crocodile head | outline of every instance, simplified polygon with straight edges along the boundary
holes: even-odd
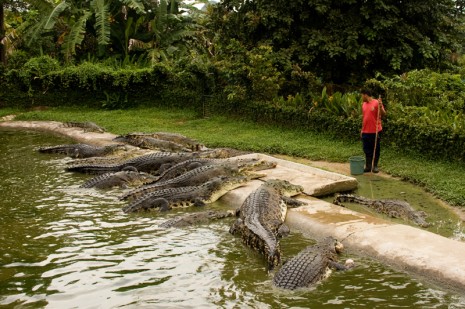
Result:
[[[325,237],[321,242],[321,247],[325,250],[331,255],[341,254],[344,248],[343,244],[331,236],[327,236],[329,237]]]
[[[107,154],[115,154],[124,152],[128,150],[127,146],[124,144],[113,144],[104,147],[106,155]]]
[[[209,199],[210,202],[213,202],[217,200],[225,194],[230,191],[237,188],[245,185],[250,179],[246,176],[238,176],[234,177],[224,176],[220,176],[214,178],[205,184],[212,193]]]
[[[268,187],[272,188],[277,191],[282,195],[289,196],[294,196],[299,194],[303,192],[303,187],[299,185],[295,185],[291,183],[288,181],[280,179],[270,179],[265,182],[264,185]]]
[[[425,228],[430,226],[430,223],[426,222],[425,218],[426,218],[427,214],[423,211],[411,211],[408,216],[410,220],[414,221],[413,222],[421,227]]]
[[[277,165],[277,163],[273,161],[261,160],[262,159],[250,158],[252,159],[246,158],[248,159],[239,159],[231,163],[235,164],[240,171],[257,171],[275,168]]]

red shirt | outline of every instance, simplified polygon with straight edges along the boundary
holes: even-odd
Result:
[[[377,116],[379,115],[378,110],[379,103],[377,99],[373,99],[369,102],[364,102],[362,106],[363,120],[362,129],[361,133],[374,133],[378,132],[382,130],[381,117],[380,118],[377,123]],[[376,125],[378,122],[378,130],[376,130]]]

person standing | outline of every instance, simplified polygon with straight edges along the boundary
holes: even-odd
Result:
[[[379,172],[378,165],[380,154],[380,143],[382,132],[382,125],[381,118],[385,116],[386,112],[383,105],[381,97],[375,100],[372,96],[373,94],[371,90],[367,88],[363,88],[361,91],[362,99],[362,111],[363,117],[361,133],[361,137],[363,145],[363,150],[365,154],[366,163],[365,165],[364,172],[372,172],[377,173]]]

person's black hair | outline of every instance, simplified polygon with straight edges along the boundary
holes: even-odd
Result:
[[[361,94],[367,94],[368,96],[372,96],[372,90],[367,87],[362,87],[360,91]]]

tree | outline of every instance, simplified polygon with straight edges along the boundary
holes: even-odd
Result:
[[[188,42],[195,29],[195,24],[192,20],[191,14],[186,14],[195,8],[177,0],[90,0],[86,1],[72,0],[64,0],[57,3],[47,14],[43,14],[44,18],[37,23],[36,29],[40,29],[41,35],[52,35],[57,45],[61,46],[65,59],[70,60],[77,55],[97,54],[104,58],[115,56],[119,56],[124,59],[128,57],[130,52],[141,54],[148,53],[154,58],[166,58],[167,54],[178,52],[182,50],[187,51]]]
[[[11,11],[24,9],[28,6],[26,1],[10,0],[0,0],[0,63],[6,66],[7,60],[6,54],[7,50],[7,36],[5,24],[6,24],[5,17],[7,10]]]
[[[202,44],[197,44],[197,35],[202,27],[194,18],[201,12],[193,5],[204,1],[193,2],[189,5],[176,1],[159,0],[152,10],[153,15],[148,24],[149,31],[142,36],[132,38],[129,43],[129,49],[134,50],[142,50],[146,51],[152,63],[162,60],[168,60],[172,58],[178,58],[191,52],[197,51]]]
[[[43,27],[44,31],[49,31],[58,30],[57,41],[61,46],[66,59],[70,59],[72,55],[76,54],[76,47],[82,43],[86,36],[90,36],[95,37],[101,52],[111,41],[110,37],[111,33],[111,25],[115,20],[114,15],[121,14],[124,10],[133,9],[144,15],[145,11],[143,1],[137,0],[115,0],[111,1],[99,0],[82,1],[76,0],[63,0],[56,5],[50,13],[46,17]]]
[[[459,24],[461,13],[454,0],[427,0],[409,1],[387,0],[368,1],[364,0],[304,0],[286,1],[264,0],[224,0],[217,4],[211,14],[211,27],[220,46],[235,38],[251,48],[268,41],[275,51],[291,54],[293,61],[305,70],[316,72],[325,80],[340,83],[354,83],[372,76],[377,72],[388,74],[403,72],[414,69],[427,67],[440,68],[449,53],[460,48],[459,39],[461,34]]]

